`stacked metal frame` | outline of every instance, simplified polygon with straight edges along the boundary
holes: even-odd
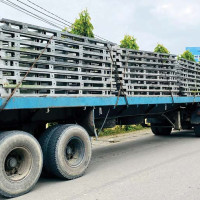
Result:
[[[17,84],[29,69],[35,60],[40,54],[47,44],[51,36],[54,36],[45,52],[44,52],[35,66],[28,75],[28,76],[20,87],[16,92],[15,96],[26,95],[52,95],[112,95],[115,90],[115,82],[111,72],[112,66],[109,49],[114,45],[112,44],[101,40],[73,35],[66,32],[61,32],[50,29],[14,21],[2,19],[1,21],[0,32],[0,75],[2,88],[1,90],[1,94],[10,94]]]
[[[177,69],[177,61],[175,55],[158,53],[145,51],[141,51],[126,49],[118,49],[119,55],[119,59],[121,67],[123,71],[124,76],[123,80],[124,82],[124,86],[126,89],[128,95],[133,96],[138,95],[142,96],[151,95],[165,96],[172,95],[178,95],[177,74],[176,75]]]
[[[182,59],[178,60],[176,55],[134,50],[121,48],[113,43],[93,38],[89,38],[71,34],[67,32],[58,31],[51,29],[6,19],[1,19],[0,24],[0,93],[2,97],[10,95],[16,86],[20,82],[35,60],[46,46],[52,36],[54,36],[47,48],[23,82],[15,92],[15,96],[113,96],[117,95],[134,96],[188,96],[200,94],[200,64],[188,61]]]
[[[200,95],[200,64],[195,62],[190,61],[183,59],[179,59],[178,61],[179,65],[178,74],[178,82],[180,94],[182,96],[193,96]]]

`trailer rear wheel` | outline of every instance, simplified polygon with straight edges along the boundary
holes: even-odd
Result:
[[[163,126],[160,127],[152,125],[151,128],[152,131],[154,135],[165,136],[170,135],[172,130],[172,128],[170,127],[161,127]]]
[[[50,139],[48,146],[48,150],[46,156],[48,156],[48,161],[49,171],[54,175],[61,178],[68,179],[73,179],[82,176],[85,172],[90,162],[92,150],[91,149],[91,144],[89,136],[85,129],[78,125],[63,125],[54,131]]]
[[[41,135],[39,139],[39,142],[41,146],[43,154],[43,173],[42,175],[46,176],[50,175],[48,174],[49,172],[48,167],[49,167],[47,163],[48,158],[47,156],[48,144],[51,137],[54,133],[55,130],[61,126],[63,125],[53,125],[46,129],[46,131],[42,134]]]
[[[40,176],[43,162],[42,153],[40,146],[36,139],[28,133],[21,131],[8,131],[0,134],[0,159],[1,157],[0,164],[0,194],[6,197],[14,197],[22,195],[30,191],[37,182]]]

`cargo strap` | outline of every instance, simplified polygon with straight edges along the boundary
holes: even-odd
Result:
[[[99,135],[104,127],[105,124],[107,120],[108,116],[110,112],[110,108],[109,108],[105,118],[100,129],[97,134],[98,135]],[[97,135],[96,138],[97,140]]]
[[[114,61],[112,54],[112,46],[111,49],[107,46],[107,48],[109,52],[112,63],[113,67],[114,65],[115,71],[115,76],[116,86],[118,91],[116,104],[115,104],[114,108],[116,108],[117,104],[118,106],[119,97],[122,96],[125,98],[126,106],[129,107],[128,100],[123,87],[123,83],[121,81],[119,77],[119,74],[117,66],[116,61]],[[111,78],[112,81],[112,76]],[[112,75],[112,71],[111,74]],[[111,83],[112,85],[112,82]]]

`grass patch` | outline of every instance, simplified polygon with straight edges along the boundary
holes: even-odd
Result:
[[[106,128],[102,130],[99,136],[99,137],[103,136],[116,135],[126,133],[133,132],[139,130],[145,129],[146,127],[141,126],[143,125],[126,125],[120,126],[118,125],[113,128]]]

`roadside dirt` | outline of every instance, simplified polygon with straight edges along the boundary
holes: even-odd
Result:
[[[150,128],[148,128],[146,129],[140,130],[128,133],[126,133],[115,135],[109,136],[111,135],[107,136],[104,136],[100,137],[96,140],[97,139],[93,137],[92,140],[92,146],[95,147],[107,145],[121,142],[132,140],[137,137],[140,137],[144,135],[151,134],[151,132]]]

